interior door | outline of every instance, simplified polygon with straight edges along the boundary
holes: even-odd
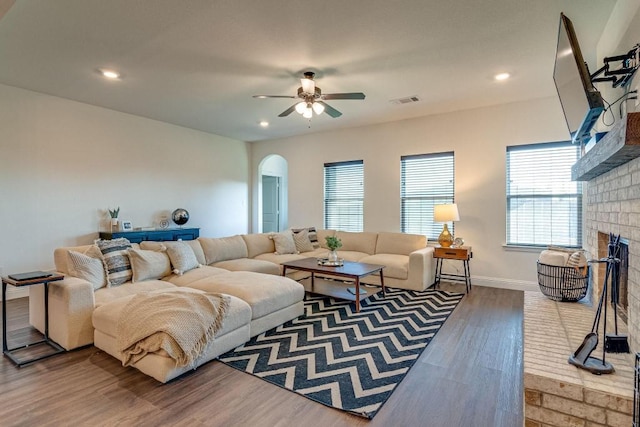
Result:
[[[262,211],[262,231],[266,233],[269,232],[280,232],[280,177],[264,175],[262,177],[262,198],[263,202]]]

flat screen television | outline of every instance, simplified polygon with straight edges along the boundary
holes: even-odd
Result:
[[[561,12],[554,71],[553,77],[571,137],[573,143],[581,143],[588,142],[592,129],[604,108],[603,100],[599,91],[593,86],[588,68],[583,58],[572,22]]]

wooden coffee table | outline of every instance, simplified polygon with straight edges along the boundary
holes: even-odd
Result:
[[[283,268],[282,275],[286,275],[287,269],[311,272],[311,287],[310,292],[348,300],[355,301],[356,307],[356,312],[360,312],[360,300],[365,299],[370,293],[360,294],[360,279],[371,274],[379,273],[383,296],[387,296],[384,284],[383,269],[386,266],[373,264],[345,261],[342,266],[329,266],[319,265],[316,258],[306,258],[304,259],[281,263]],[[351,294],[344,286],[333,285],[325,283],[316,289],[315,278],[315,273],[320,273],[324,275],[343,277],[355,280],[355,294]]]

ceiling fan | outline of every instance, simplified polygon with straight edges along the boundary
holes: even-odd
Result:
[[[314,77],[315,73],[310,71],[303,73],[304,77],[301,80],[301,87],[299,87],[295,96],[279,95],[254,95],[253,98],[300,98],[301,100],[281,113],[278,117],[285,117],[292,113],[294,110],[306,118],[310,119],[314,112],[318,115],[325,112],[334,119],[342,115],[342,113],[324,102],[326,100],[361,100],[365,99],[365,94],[360,92],[348,93],[344,93],[322,94],[321,89],[315,85]]]

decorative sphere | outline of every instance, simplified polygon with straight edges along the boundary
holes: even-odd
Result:
[[[174,223],[180,226],[185,224],[187,223],[189,219],[189,215],[188,211],[182,208],[181,208],[174,210],[172,213],[172,219]]]

